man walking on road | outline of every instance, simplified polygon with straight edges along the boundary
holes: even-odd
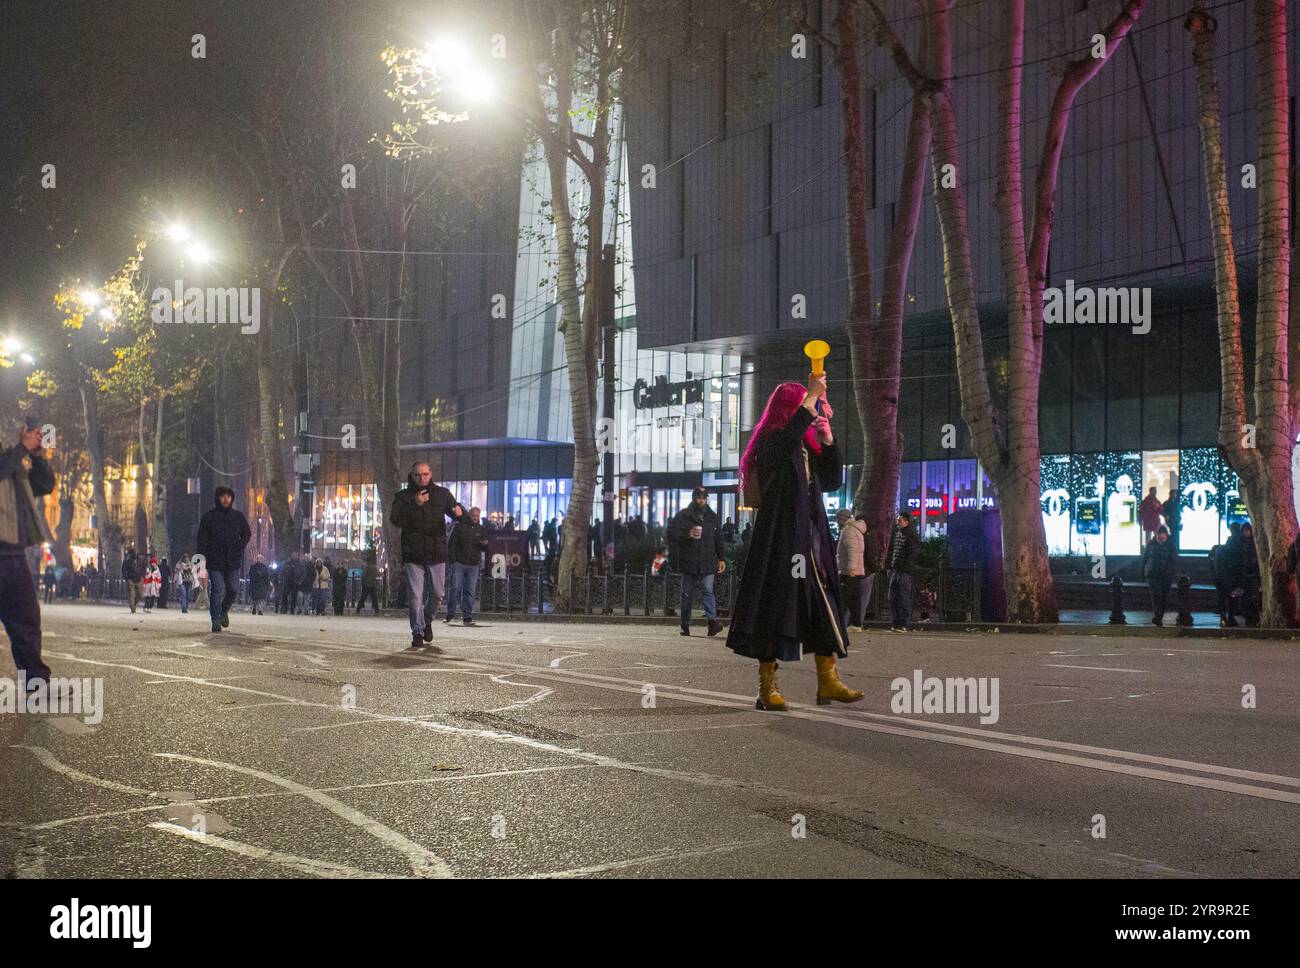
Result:
[[[215,506],[204,513],[200,521],[197,539],[197,551],[206,560],[206,568],[210,577],[209,608],[213,632],[218,633],[229,626],[229,610],[236,598],[244,550],[251,537],[251,530],[244,514],[233,507],[234,493],[228,486],[218,486],[215,493]]]
[[[695,487],[691,503],[673,518],[668,529],[670,543],[674,549],[673,566],[681,575],[680,623],[682,635],[688,637],[695,585],[700,585],[702,604],[708,621],[707,634],[712,637],[722,630],[723,624],[718,620],[714,590],[715,575],[725,570],[725,554],[719,517],[708,504],[708,491],[702,487]]]
[[[135,553],[134,548],[128,548],[123,559],[121,573],[126,585],[127,602],[131,613],[135,613],[137,605],[143,598],[143,581],[145,566],[143,559]]]
[[[40,429],[29,425],[21,433],[19,443],[0,454],[0,621],[9,637],[15,667],[25,675],[28,689],[35,684],[48,683],[50,671],[41,658],[41,617],[36,588],[27,558],[27,548],[51,539],[43,516],[36,506],[35,498],[52,493],[55,486],[55,476],[44,454]]]
[[[394,497],[389,523],[401,531],[401,553],[408,590],[408,609],[412,638],[410,649],[418,649],[432,641],[432,621],[444,593],[447,556],[446,518],[460,518],[465,511],[449,490],[432,482],[431,470],[427,462],[417,462],[412,466],[407,486]]]
[[[270,593],[271,585],[270,571],[264,560],[264,555],[258,554],[254,563],[249,570],[249,593],[252,614],[264,614],[264,605]]]
[[[467,517],[461,518],[452,530],[449,542],[448,555],[451,568],[451,578],[447,603],[447,613],[443,623],[450,625],[453,620],[459,604],[464,626],[474,626],[473,610],[481,564],[481,556],[488,548],[488,542],[480,521],[480,509],[472,506]]]
[[[918,548],[918,539],[910,515],[905,510],[897,516],[896,525],[891,536],[886,562],[889,573],[888,593],[892,614],[891,631],[908,631],[911,619],[913,570]]]

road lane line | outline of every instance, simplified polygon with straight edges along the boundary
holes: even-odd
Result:
[[[152,829],[180,836],[194,843],[216,848],[248,858],[273,864],[313,876],[325,878],[356,879],[388,879],[396,875],[369,872],[331,862],[306,858],[246,844],[213,834],[201,834],[174,823],[159,821],[147,825]]]
[[[442,858],[364,813],[316,789],[266,771],[231,763],[172,753],[153,753],[157,757],[193,763],[252,776],[294,792],[353,824],[407,858],[416,876],[444,878],[453,876],[450,866]]]
[[[1134,673],[1146,673],[1150,670],[1144,670],[1124,668],[1083,666],[1084,665],[1052,664],[1044,664],[1045,667],[1115,672]]]

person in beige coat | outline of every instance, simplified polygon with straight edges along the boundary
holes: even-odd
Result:
[[[850,509],[841,509],[837,514],[840,535],[837,547],[837,565],[846,625],[849,629],[861,629],[867,600],[867,576],[865,570],[865,538],[867,529],[864,521],[854,517]]]

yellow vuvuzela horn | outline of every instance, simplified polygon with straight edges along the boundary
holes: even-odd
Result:
[[[811,361],[813,374],[819,375],[824,372],[824,361],[830,350],[830,346],[825,340],[810,340],[804,347],[804,353]]]

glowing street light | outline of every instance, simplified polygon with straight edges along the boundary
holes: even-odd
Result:
[[[198,264],[204,264],[212,261],[213,257],[212,250],[204,243],[200,241],[196,241],[189,245],[185,252],[186,258]]]
[[[421,54],[419,60],[420,67],[437,75],[444,85],[466,100],[480,104],[491,98],[495,91],[495,83],[491,75],[475,64],[468,48],[461,38],[452,36],[436,38]]]
[[[103,297],[98,291],[91,289],[86,289],[81,294],[81,298],[84,303],[92,308],[97,307],[103,302]]]
[[[184,243],[189,241],[191,234],[187,226],[177,223],[169,225],[164,232],[171,241],[179,243]]]
[[[0,341],[0,355],[9,356],[14,356],[20,353],[23,348],[21,341],[12,337],[7,337]]]
[[[99,316],[103,321],[112,322],[116,320],[115,312],[110,307],[106,306],[100,309]]]

